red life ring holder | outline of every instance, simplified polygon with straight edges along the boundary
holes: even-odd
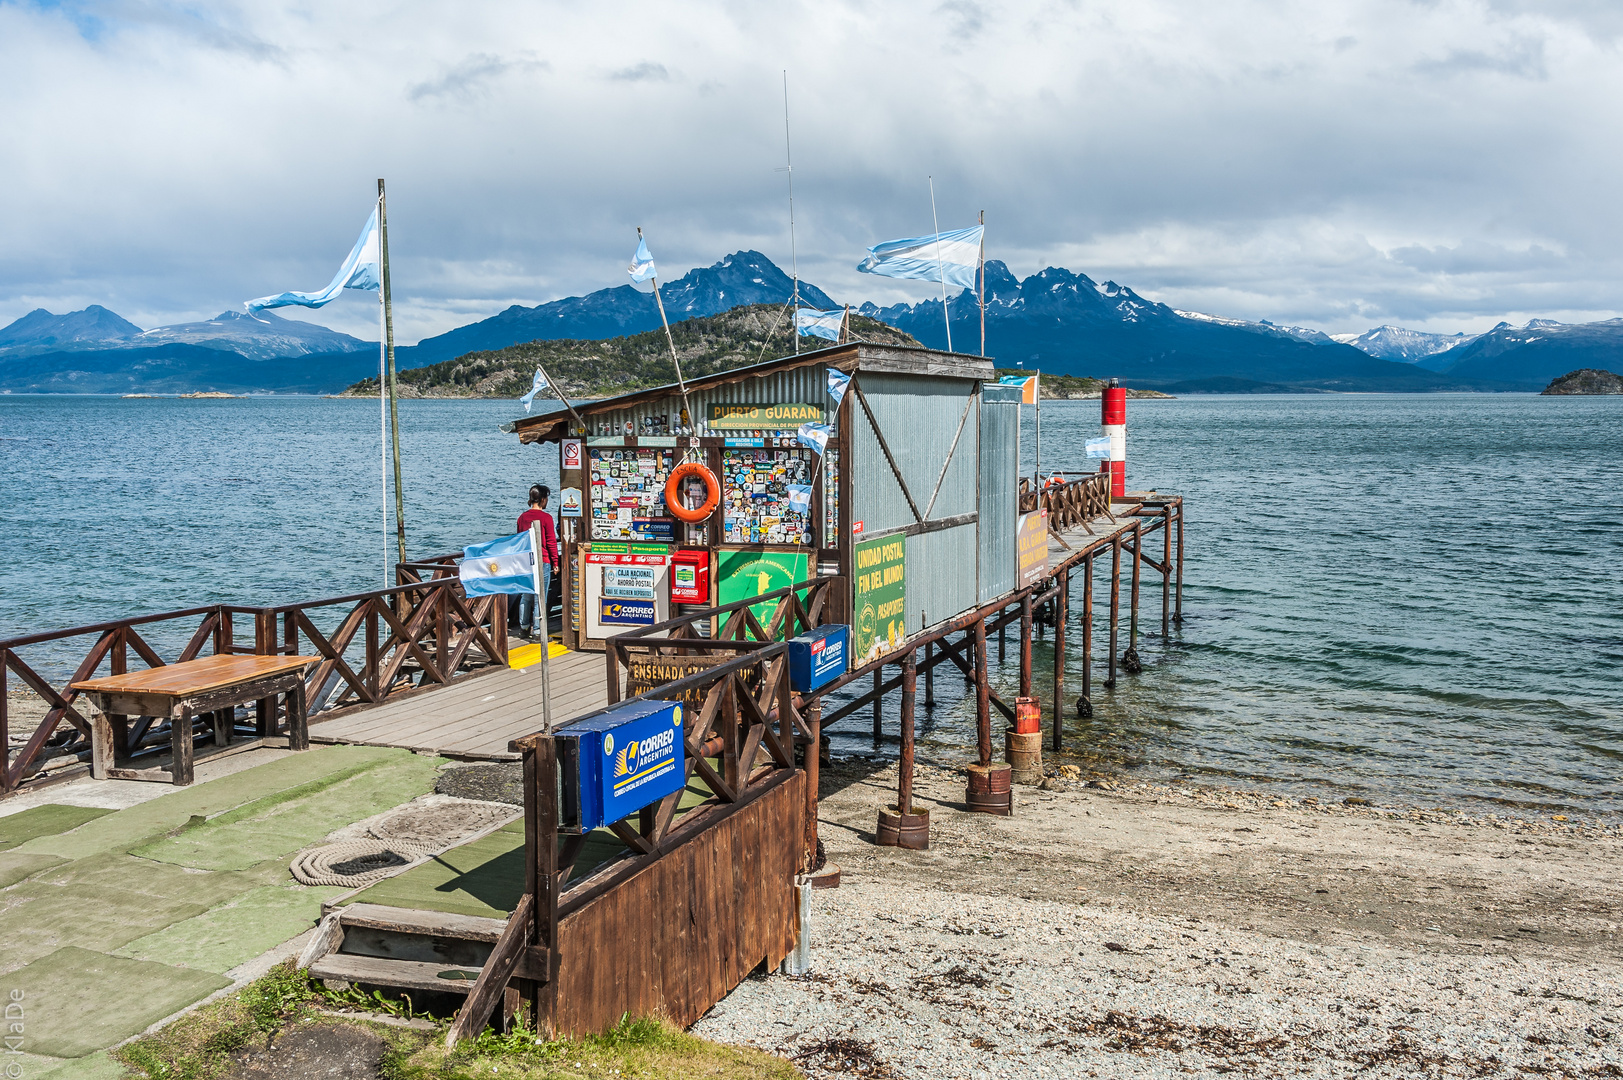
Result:
[[[696,524],[708,518],[720,502],[721,491],[718,479],[705,465],[697,462],[687,462],[676,467],[669,476],[664,491],[664,497],[667,510],[671,515],[689,524]],[[695,476],[701,478],[706,486],[706,499],[698,509],[688,509],[683,504],[681,496],[682,481]]]

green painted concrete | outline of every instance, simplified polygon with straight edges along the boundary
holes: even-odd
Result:
[[[134,848],[132,854],[148,859],[204,870],[242,870],[268,859],[285,858],[347,824],[381,813],[432,790],[439,759],[407,754],[403,759],[378,763],[366,763],[248,803],[172,835]]]
[[[69,861],[58,856],[4,852],[0,854],[0,890],[50,867]]]
[[[69,831],[85,823],[113,812],[109,809],[47,804],[9,815],[0,816],[0,852],[40,836],[55,835]]]
[[[413,869],[372,886],[356,896],[353,901],[493,918],[506,918],[522,893],[525,879],[523,823],[520,819],[481,839],[453,849]]]
[[[413,756],[408,751],[370,747],[328,746],[296,754],[210,782],[177,789],[159,798],[106,815],[62,835],[40,837],[27,841],[14,850],[76,859],[112,851],[125,851],[187,825],[194,816],[212,817],[246,804],[347,769],[359,762],[381,763]]]
[[[65,1060],[44,1058],[36,1059],[46,1067],[23,1073],[30,1080],[119,1080],[129,1074],[126,1069],[104,1050],[85,1057]]]
[[[348,891],[338,887],[308,887],[290,883],[253,889],[203,913],[134,940],[113,951],[116,956],[163,963],[222,974],[311,928],[320,918],[322,903]]]
[[[136,1034],[153,1023],[231,983],[215,973],[179,969],[162,964],[119,958],[70,945],[45,956],[8,976],[8,984],[22,988],[34,1007],[27,1020],[29,1051],[50,1057],[77,1058],[86,1056]]]

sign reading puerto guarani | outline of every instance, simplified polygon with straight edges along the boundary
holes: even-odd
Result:
[[[787,430],[798,429],[802,423],[821,422],[824,418],[824,408],[819,404],[788,403],[764,405],[734,404],[710,404],[709,427],[718,430]]]
[[[905,618],[905,568],[906,536],[899,532],[860,542],[854,548],[855,572],[853,590],[852,667],[897,649],[906,635]]]

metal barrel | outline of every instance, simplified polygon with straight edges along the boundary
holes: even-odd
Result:
[[[1011,769],[1007,764],[995,763],[983,766],[976,764],[968,766],[968,781],[966,795],[966,806],[969,811],[1008,816],[1012,815]]]
[[[915,811],[903,816],[895,806],[879,811],[876,835],[877,843],[882,846],[894,846],[914,850],[927,850],[929,846],[929,811]]]
[[[1024,733],[1009,727],[1006,731],[1006,760],[1011,767],[1012,781],[1027,784],[1036,784],[1042,780],[1042,732],[1038,731]]]

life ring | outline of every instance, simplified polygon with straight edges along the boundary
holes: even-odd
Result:
[[[705,465],[697,462],[688,462],[677,466],[670,475],[664,490],[664,496],[667,512],[686,523],[695,524],[708,518],[720,502],[721,491],[718,479]],[[681,493],[682,481],[695,476],[701,478],[706,486],[706,499],[698,509],[688,509],[683,504]]]

